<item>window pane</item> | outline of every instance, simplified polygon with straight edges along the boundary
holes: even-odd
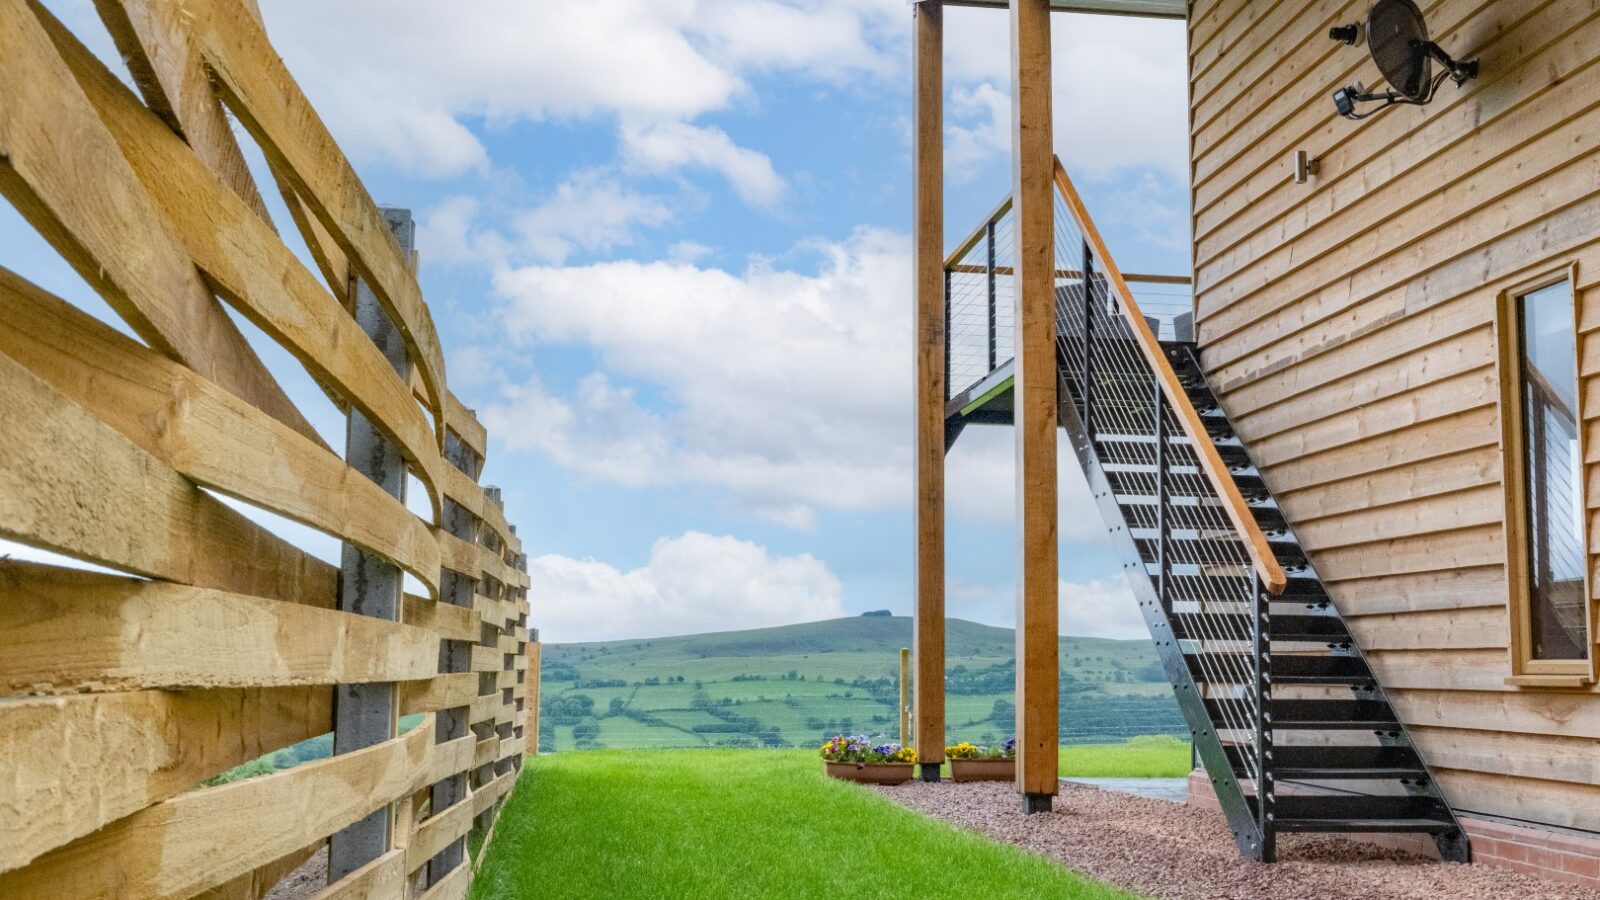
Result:
[[[1569,285],[1563,282],[1520,297],[1525,490],[1527,501],[1531,656],[1535,659],[1568,660],[1587,658],[1587,602],[1584,579],[1586,561],[1584,534],[1583,474],[1577,427],[1577,363],[1573,295]]]

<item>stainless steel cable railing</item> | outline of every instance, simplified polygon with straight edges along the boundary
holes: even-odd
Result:
[[[1066,173],[1056,161],[1054,224],[1056,329],[1063,404],[1072,403],[1118,501],[1142,508],[1141,521],[1129,524],[1136,540],[1155,555],[1145,566],[1168,621],[1181,621],[1185,654],[1221,742],[1236,749],[1242,779],[1256,785],[1254,812],[1264,833],[1271,830],[1271,760],[1270,596],[1285,589],[1287,578],[1160,341],[1193,339],[1187,278],[1121,275]],[[946,259],[948,388],[950,397],[962,396],[1014,358],[1014,229],[1007,199]]]

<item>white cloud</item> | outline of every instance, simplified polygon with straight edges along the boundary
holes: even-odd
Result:
[[[946,129],[945,168],[948,177],[958,182],[966,180],[975,174],[978,165],[996,156],[1008,156],[1011,149],[1011,100],[992,84],[985,81],[971,88],[956,87],[952,92],[949,107],[949,122]],[[960,124],[964,119],[969,125]]]
[[[1149,632],[1135,596],[1123,577],[1115,577],[1085,583],[1060,581],[1060,633],[1079,636],[1120,639],[1148,638]]]
[[[1188,175],[1187,49],[1184,23],[1111,16],[1057,14],[1052,16],[1053,116],[1055,146],[1070,172],[1097,179],[1127,168],[1150,167],[1186,182]],[[1011,117],[1008,18],[1002,11],[956,9],[947,13],[947,31],[962,35],[962,40],[947,43],[947,72],[952,84],[947,137],[947,168],[974,165],[989,156],[1009,156]]]
[[[606,170],[586,169],[573,173],[535,206],[500,214],[509,221],[506,231],[483,222],[484,209],[477,199],[466,196],[449,196],[421,216],[421,242],[429,251],[429,261],[448,265],[481,264],[496,267],[532,260],[561,266],[575,252],[607,251],[632,244],[641,228],[657,228],[670,222],[673,214],[663,198],[632,190]]]
[[[520,244],[535,258],[560,265],[575,250],[604,250],[631,243],[634,229],[639,226],[657,227],[671,219],[671,213],[660,199],[633,191],[599,170],[587,170],[575,174],[560,185],[552,196],[537,206],[515,216],[514,227]]]
[[[645,566],[625,571],[596,560],[544,555],[529,560],[532,597],[543,640],[558,642],[605,640],[754,628],[844,616],[841,584],[823,562],[808,554],[775,556],[756,543],[690,531],[679,537],[658,539]]]
[[[817,508],[872,510],[901,507],[909,500],[910,377],[909,248],[903,235],[863,229],[843,243],[809,245],[822,261],[816,274],[803,274],[756,261],[739,273],[672,262],[612,262],[565,268],[534,266],[504,270],[495,279],[507,338],[520,345],[579,344],[595,351],[606,374],[590,377],[567,397],[534,380],[511,386],[483,414],[493,433],[512,448],[532,449],[587,475],[622,484],[695,484],[722,487],[737,509],[793,526],[808,527]],[[628,389],[635,384],[652,386],[648,409]]]
[[[781,199],[785,186],[768,157],[755,151],[737,146],[725,132],[718,128],[694,126],[683,122],[657,121],[648,123],[631,122],[624,124],[621,130],[622,155],[629,164],[644,171],[662,173],[689,167],[707,168],[721,174],[745,202],[758,207],[773,207]]]
[[[263,7],[270,36],[344,147],[363,161],[382,160],[414,175],[446,177],[487,166],[489,152],[461,120],[478,117],[495,126],[513,122],[608,117],[687,122],[749,96],[747,73],[780,71],[837,84],[866,74],[883,78],[898,72],[908,30],[901,0],[591,0],[551,3],[498,0],[453,4],[408,0],[349,0],[336,4],[304,0],[275,0]]]

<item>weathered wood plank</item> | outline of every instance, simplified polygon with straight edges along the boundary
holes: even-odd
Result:
[[[312,900],[390,900],[403,896],[406,888],[406,851],[404,847],[397,847],[313,895]]]
[[[0,896],[69,896],[86,900],[116,900],[129,896],[179,900],[267,863],[349,823],[421,786],[428,771],[433,729],[431,717],[405,735],[383,743],[274,774],[183,794],[142,810],[42,856],[24,868],[0,874]]]
[[[6,634],[7,652],[0,656],[0,692],[12,694],[167,688],[260,687],[422,679],[437,673],[438,635],[424,629],[341,612],[211,590],[0,560],[0,633]]]
[[[6,816],[0,818],[0,870],[17,867],[43,853],[183,791],[235,765],[331,729],[332,689],[318,687],[180,692],[155,691],[12,700],[0,705],[0,782],[12,787]],[[0,892],[0,896],[78,896],[61,887],[59,893]]]
[[[1400,650],[1503,650],[1509,642],[1509,616],[1503,603],[1496,606],[1398,614],[1364,616],[1348,619],[1349,625],[1360,646],[1366,651]]]
[[[330,567],[294,548],[200,490],[6,356],[0,355],[0,404],[7,412],[7,427],[0,430],[0,533],[19,541],[149,577],[246,594],[331,607],[334,588]]]
[[[102,137],[94,113],[25,0],[5,0],[0,9],[0,94],[8,98],[0,114],[0,190],[143,340],[158,351],[180,361],[314,441],[322,441],[267,370],[194,269],[183,246],[114,143]]]
[[[445,709],[469,705],[478,698],[478,674],[470,672],[438,675],[428,679],[403,682],[400,687],[398,704],[401,715]]]
[[[1499,482],[1501,473],[1501,460],[1497,447],[1489,445],[1430,459],[1414,464],[1377,471],[1303,490],[1294,494],[1295,522],[1300,525],[1329,516],[1335,516],[1399,504]]]
[[[392,560],[437,593],[439,550],[429,527],[371,481],[345,464],[340,458],[183,367],[152,352],[77,309],[0,269],[0,299],[8,313],[0,323],[0,351],[27,366],[31,371],[151,455],[193,481],[328,532]]]
[[[143,184],[160,205],[189,254],[214,289],[293,354],[322,383],[336,389],[397,443],[429,492],[435,522],[440,516],[437,473],[442,462],[429,424],[395,371],[347,312],[264,223],[206,169],[183,142],[140,102],[67,32],[52,33],[72,73]]]
[[[269,225],[272,219],[251,175],[226,114],[215,93],[201,57],[189,34],[190,14],[178,3],[134,0],[97,0],[96,7],[148,106],[180,134],[209,169]]]
[[[1424,726],[1410,731],[1425,760],[1433,767],[1589,785],[1600,784],[1600,742],[1593,738],[1552,736]]]
[[[1349,579],[1329,586],[1329,592],[1339,610],[1346,616],[1354,616],[1493,606],[1503,608],[1507,599],[1503,567],[1498,565],[1482,565],[1439,572],[1425,572],[1383,576],[1370,580]]]
[[[354,272],[366,281],[403,335],[409,355],[426,385],[437,428],[437,446],[442,448],[446,414],[445,368],[436,330],[409,264],[392,240],[385,220],[346,158],[270,44],[258,22],[238,13],[238,0],[213,0],[192,4],[195,32],[227,105],[262,146],[277,173],[286,178],[344,252]]]
[[[403,622],[430,631],[442,639],[462,641],[477,641],[480,636],[480,619],[474,610],[468,607],[461,607],[406,593],[403,599]]]

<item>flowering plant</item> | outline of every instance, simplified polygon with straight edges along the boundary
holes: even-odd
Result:
[[[1010,738],[997,747],[987,747],[973,744],[965,741],[945,748],[946,756],[951,759],[965,760],[984,759],[1015,759],[1016,743],[1015,738]]]
[[[833,738],[821,745],[821,757],[828,762],[851,762],[859,764],[909,763],[916,761],[915,749],[892,742],[874,745],[868,736],[862,735],[846,737],[841,735]]]

